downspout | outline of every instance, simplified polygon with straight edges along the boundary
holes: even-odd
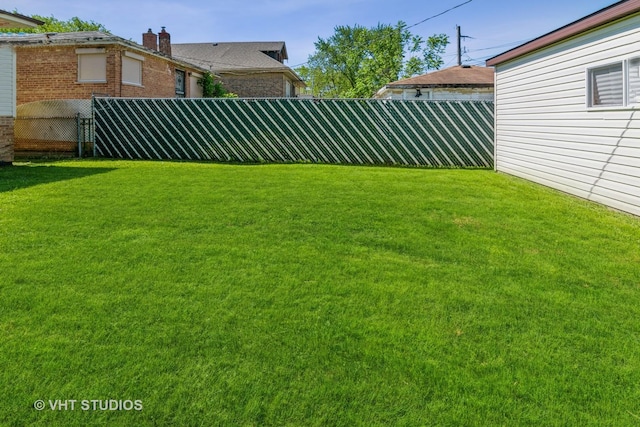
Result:
[[[123,52],[121,49],[118,56],[117,54],[116,57],[118,59],[119,63],[119,68],[120,72],[118,77],[117,72],[115,72],[115,81],[119,88],[118,95],[120,97],[122,97],[122,85],[123,87],[122,80],[122,60]],[[118,67],[116,67],[117,71]]]

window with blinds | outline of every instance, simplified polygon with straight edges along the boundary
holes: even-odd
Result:
[[[640,58],[636,58],[589,69],[587,73],[588,77],[588,107],[619,107],[640,105]]]
[[[590,100],[589,105],[593,107],[620,106],[624,106],[624,90],[623,67],[623,63],[618,63],[592,69],[589,72]]]

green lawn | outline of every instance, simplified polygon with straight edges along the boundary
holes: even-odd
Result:
[[[640,424],[640,219],[488,170],[450,170],[302,165],[230,165],[187,163],[105,161],[65,161],[0,168],[0,426],[50,425],[324,426],[628,426]],[[115,405],[141,404],[142,410],[101,410],[93,400],[116,400]],[[51,410],[58,400],[67,400],[67,410]],[[46,409],[33,408],[42,399]]]

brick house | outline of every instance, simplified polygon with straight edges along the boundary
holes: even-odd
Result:
[[[285,42],[221,42],[219,43],[200,43],[176,44],[172,46],[174,58],[194,63],[208,70],[219,77],[225,89],[236,94],[240,97],[255,98],[268,98],[295,97],[299,89],[305,87],[304,82],[292,69],[284,64],[288,57]]]
[[[11,33],[0,35],[0,62],[10,63],[14,73],[13,82],[6,82],[5,86],[13,88],[15,98],[13,140],[15,152],[74,152],[73,146],[78,144],[73,135],[76,129],[73,121],[53,132],[50,127],[26,122],[30,117],[54,117],[64,110],[69,116],[69,106],[83,106],[75,102],[65,102],[60,100],[90,100],[93,95],[116,97],[138,97],[147,98],[202,97],[202,92],[196,81],[207,71],[196,65],[171,57],[170,35],[163,29],[160,34],[143,34],[150,48],[110,34],[99,32],[90,32],[19,34]],[[77,113],[85,114],[88,108],[78,109]],[[12,155],[4,160],[10,163]]]
[[[48,34],[11,34],[0,37],[0,47],[10,46],[15,54],[16,70],[16,89],[17,105],[37,101],[65,99],[90,99],[93,94],[97,94],[115,97],[201,97],[189,80],[199,78],[205,70],[197,66],[171,57],[170,35],[163,29],[160,38],[159,50],[153,50],[116,36],[100,32],[83,32]]]

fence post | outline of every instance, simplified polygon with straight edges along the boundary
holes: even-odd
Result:
[[[77,133],[78,153],[78,157],[82,159],[82,145],[81,128],[81,124],[80,113],[76,114]]]
[[[97,143],[95,129],[95,96],[96,95],[92,94],[91,103],[91,113],[90,130],[92,138],[93,146],[93,158],[97,157],[96,156],[96,147]]]

